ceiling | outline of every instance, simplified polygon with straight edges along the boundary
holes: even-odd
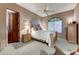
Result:
[[[47,13],[43,13],[44,7],[45,9],[45,4],[47,5],[47,10],[52,10],[52,12],[48,12],[48,15],[50,15],[63,12],[74,9],[76,5],[76,3],[20,3],[16,3],[19,5],[32,12],[42,17],[48,16],[45,14]]]

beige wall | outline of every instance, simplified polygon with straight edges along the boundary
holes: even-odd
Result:
[[[77,4],[74,10],[74,16],[75,20],[79,23],[79,4]]]
[[[66,29],[68,21],[70,18],[73,18],[74,21],[74,10],[69,10],[71,11],[68,11],[60,13],[53,15],[49,16],[48,18],[44,17],[42,20],[42,27],[46,29],[47,29],[48,19],[52,18],[53,17],[59,16],[62,20],[63,25],[62,26],[62,32],[63,30],[62,35],[59,35],[63,37],[61,38],[66,38]]]
[[[4,40],[8,40],[7,39],[7,32],[6,31],[8,30],[6,26],[6,10],[7,8],[10,9],[14,10],[18,12],[20,12],[20,30],[24,29],[23,28],[23,24],[24,26],[23,21],[26,20],[38,19],[42,19],[40,17],[35,14],[34,14],[31,12],[21,7],[16,4],[12,3],[8,4],[9,3],[3,4],[5,3],[1,4],[0,2],[0,40],[2,40],[6,41],[3,43],[7,44],[7,41]],[[3,44],[2,43],[2,45],[3,45]]]

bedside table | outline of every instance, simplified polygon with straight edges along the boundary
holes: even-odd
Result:
[[[23,35],[22,36],[22,42],[24,42],[24,43],[31,40],[31,34],[25,34]]]

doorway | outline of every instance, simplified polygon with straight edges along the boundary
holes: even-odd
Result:
[[[19,28],[20,30],[19,24],[20,26],[19,22],[20,24],[19,17],[19,12],[18,12],[11,10],[7,9],[7,13],[6,17],[7,15],[8,25],[8,43],[12,43],[19,42],[20,37]]]

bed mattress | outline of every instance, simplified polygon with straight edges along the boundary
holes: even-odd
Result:
[[[32,38],[34,38],[41,41],[48,43],[49,47],[51,43],[50,34],[51,33],[53,33],[53,31],[48,31],[40,30],[38,31],[33,31],[31,34]]]

